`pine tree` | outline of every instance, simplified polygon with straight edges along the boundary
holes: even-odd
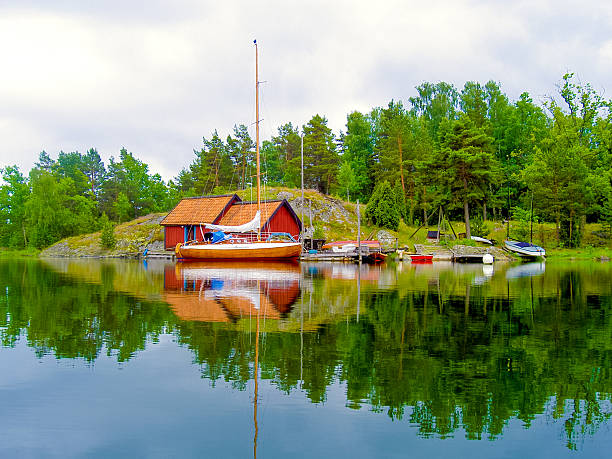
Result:
[[[394,230],[398,229],[401,216],[397,204],[397,198],[390,185],[387,181],[382,181],[375,189],[366,207],[365,218],[374,225]]]
[[[335,148],[334,139],[331,129],[327,127],[327,119],[316,114],[304,127],[304,175],[305,185],[316,189],[325,194],[329,193],[331,185],[336,181],[339,158]]]
[[[467,115],[462,115],[459,119],[451,123],[441,137],[441,149],[437,152],[435,161],[438,174],[437,180],[447,192],[448,200],[461,203],[463,207],[467,239],[471,237],[469,209],[472,204],[481,201],[488,188],[489,183],[495,178],[498,167],[492,151],[492,138],[488,136],[483,128],[477,128]]]
[[[358,112],[354,112],[348,115],[346,124],[347,132],[342,138],[343,153],[342,157],[343,161],[349,164],[354,174],[355,180],[354,191],[350,194],[363,201],[367,201],[372,192],[374,181],[373,173],[374,171],[374,135],[371,117],[369,117]],[[341,187],[346,186],[341,183]]]

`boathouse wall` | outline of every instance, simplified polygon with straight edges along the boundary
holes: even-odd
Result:
[[[288,209],[289,204],[285,204],[280,206],[262,230],[266,232],[285,232],[290,234],[297,240],[300,234],[301,228],[296,218],[295,214]]]

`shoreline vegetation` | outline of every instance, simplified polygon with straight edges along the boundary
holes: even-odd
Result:
[[[274,199],[287,196],[298,214],[310,219],[310,205],[322,200],[335,219],[345,223],[336,234],[325,210],[313,214],[312,232],[331,240],[352,238],[356,202],[362,203],[362,223],[376,233],[380,227],[396,236],[400,245],[419,242],[421,232],[409,241],[410,233],[422,224],[432,230],[441,225],[444,234],[463,233],[469,246],[472,236],[488,237],[500,244],[506,237],[505,221],[511,220],[510,236],[518,241],[532,241],[545,248],[572,248],[577,252],[558,251],[559,257],[587,256],[612,243],[612,101],[569,72],[559,80],[555,93],[537,102],[526,91],[512,102],[497,83],[468,81],[461,89],[448,82],[423,83],[405,100],[394,100],[363,113],[355,111],[346,116],[346,129],[333,133],[324,115],[316,114],[302,126],[286,122],[270,138],[261,140],[261,180]],[[61,240],[81,254],[79,244],[100,230],[101,245],[95,249],[81,249],[92,254],[135,253],[157,238],[151,228],[135,237],[121,237],[121,226],[148,215],[167,213],[183,198],[227,194],[239,189],[242,199],[253,201],[253,184],[257,171],[252,128],[240,124],[230,134],[213,131],[193,153],[191,163],[177,164],[178,176],[166,181],[124,147],[104,164],[97,150],[59,152],[55,158],[43,150],[28,174],[9,164],[0,168],[0,247],[45,249],[44,254]],[[310,189],[308,203],[299,202],[296,189],[301,188]]]
[[[163,243],[164,239],[163,228],[159,223],[166,213],[154,213],[117,225],[111,225],[113,247],[104,247],[103,240],[104,230],[65,238],[43,250],[31,248],[23,249],[12,249],[0,248],[0,258],[5,259],[13,257],[25,258],[40,257],[136,258],[141,256],[146,249],[150,252],[164,252]],[[301,190],[282,188],[266,188],[263,199],[287,199],[299,216],[304,212],[304,224],[306,236],[331,241],[357,238],[357,208],[356,204],[325,195],[314,190],[305,190],[305,200],[301,203]],[[546,248],[548,260],[595,260],[606,261],[612,258],[612,249],[610,242],[601,237],[601,224],[586,224],[581,237],[586,246],[575,248],[556,248],[554,223],[538,223],[533,226],[533,242]],[[437,230],[437,224],[421,227],[406,225],[402,220],[395,231],[363,221],[361,236],[363,240],[372,238],[385,240],[388,246],[413,249],[415,244],[434,245],[426,241],[427,230]],[[465,233],[465,224],[459,221],[442,221],[441,232],[446,237],[440,243],[440,247],[451,247],[455,245],[474,246],[482,245],[467,239],[452,239],[452,232]],[[487,221],[476,226],[482,236],[496,241],[497,248],[502,244],[508,231],[507,222]],[[529,241],[529,233],[525,234],[525,223],[520,221],[510,221],[510,237]],[[247,200],[249,190],[236,192]],[[367,206],[360,204],[360,211],[363,216]]]

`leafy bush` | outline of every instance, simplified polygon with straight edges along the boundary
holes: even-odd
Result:
[[[324,239],[325,237],[325,232],[321,224],[317,222],[315,222],[314,227],[313,238],[316,239]]]
[[[397,198],[390,185],[387,181],[382,181],[375,189],[366,207],[365,216],[366,220],[375,225],[397,231],[401,216],[397,204]]]
[[[513,220],[518,222],[518,225],[512,226],[511,237],[512,237],[518,240],[525,241],[530,238],[530,229],[531,211],[516,206],[512,208],[512,216]],[[533,223],[538,223],[540,218],[536,215],[533,215]]]
[[[604,229],[607,233],[609,238],[612,238],[612,191],[610,191],[606,202],[603,207],[601,214],[602,225]]]
[[[490,231],[490,227],[479,217],[474,217],[470,222],[470,226],[472,235],[477,236],[483,237],[487,237]]]
[[[102,229],[101,231],[100,242],[103,247],[109,249],[113,249],[116,244],[116,239],[114,233],[115,226],[108,218],[106,214],[103,214],[100,220]]]

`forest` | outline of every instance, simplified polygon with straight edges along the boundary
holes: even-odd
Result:
[[[585,223],[600,223],[610,239],[612,230],[612,102],[570,73],[560,79],[556,92],[538,104],[526,91],[512,102],[494,80],[483,84],[469,80],[461,90],[448,82],[422,83],[407,101],[392,100],[385,106],[373,108],[369,113],[351,112],[347,117],[345,132],[333,133],[326,118],[317,113],[301,128],[289,122],[277,128],[277,135],[261,142],[262,180],[266,186],[301,187],[301,150],[303,141],[305,187],[355,202],[368,203],[366,217],[374,224],[396,230],[402,219],[409,227],[427,221],[441,205],[452,219],[465,221],[468,239],[472,221],[519,219],[530,213],[536,221],[555,223],[557,246],[578,248]],[[13,248],[46,247],[65,237],[96,231],[109,222],[122,222],[153,212],[168,212],[183,197],[227,193],[253,186],[255,171],[255,143],[245,125],[237,125],[225,139],[215,129],[195,152],[192,162],[167,183],[125,147],[105,165],[95,147],[84,153],[60,151],[55,159],[43,150],[27,176],[16,165],[0,168],[0,246]]]

